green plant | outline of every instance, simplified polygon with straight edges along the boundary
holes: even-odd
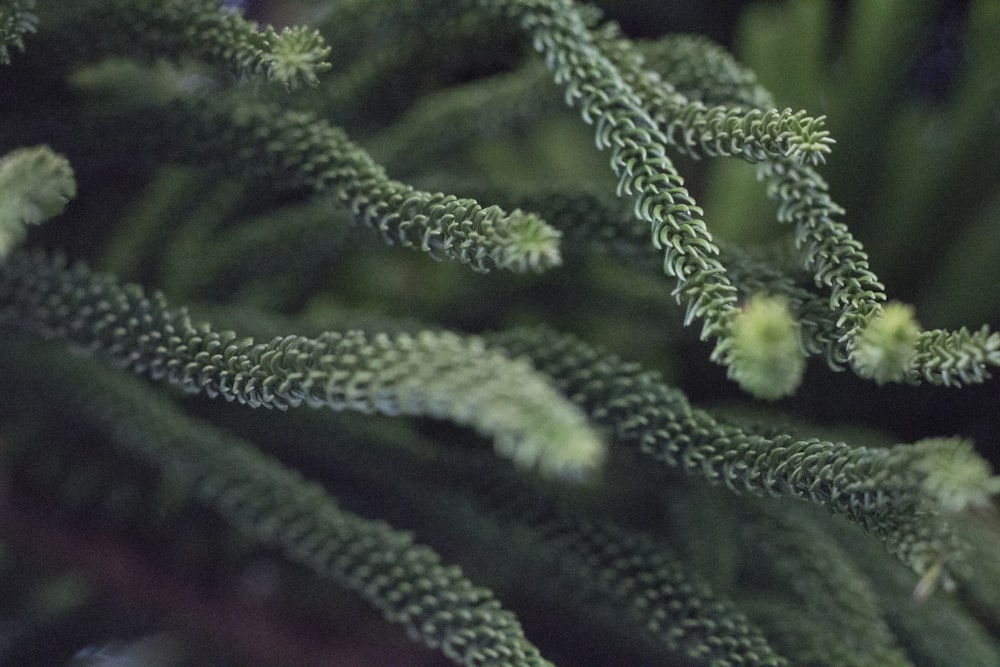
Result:
[[[929,437],[904,445],[874,428],[822,428],[795,420],[796,392],[826,386],[840,404],[864,404],[875,386],[983,384],[1000,361],[1000,335],[988,329],[920,329],[920,310],[891,301],[822,175],[826,159],[842,182],[848,177],[824,117],[776,107],[753,73],[703,37],[668,35],[647,43],[628,39],[596,9],[562,0],[302,3],[300,19],[315,27],[261,28],[215,0],[43,2],[0,0],[0,333],[7,390],[0,404],[2,539],[0,574],[14,592],[1,610],[10,620],[0,648],[5,660],[88,664],[111,639],[131,639],[124,651],[180,663],[204,655],[223,662],[346,664],[360,645],[367,663],[551,664],[998,664],[1000,609],[995,506],[1000,480],[966,437]],[[971,65],[958,110],[990,105],[999,84],[985,75],[1000,14],[990,2],[972,2],[964,33]],[[748,14],[746,40],[834,22],[795,2]],[[754,203],[736,217],[745,177],[700,160],[755,172],[784,227],[762,235]],[[735,385],[759,400],[697,408],[675,384],[696,389],[699,376],[718,386],[711,398],[732,398]],[[364,603],[434,652],[404,651],[356,609]],[[845,28],[847,57],[879,57],[865,21]],[[854,73],[880,114],[897,108],[876,84],[891,68]],[[934,21],[929,5],[892,48],[905,53]],[[726,220],[714,234],[713,206],[699,207],[701,183]],[[909,3],[886,3],[882,22],[901,21]],[[991,142],[997,131],[977,112],[982,135]],[[803,53],[823,41],[805,31]]]

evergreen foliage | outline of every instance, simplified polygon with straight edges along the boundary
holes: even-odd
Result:
[[[54,153],[48,147],[41,146],[13,151],[0,159],[0,192],[3,196],[0,206],[0,258],[6,258],[12,248],[18,245],[23,239],[26,225],[37,224],[61,213],[66,203],[75,196],[76,185],[72,169],[65,158]]]
[[[928,2],[834,3],[797,1],[749,7],[735,41],[748,61],[695,33],[633,39],[597,8],[565,0],[352,1],[255,4],[209,0],[0,0],[0,514],[0,622],[0,661],[82,665],[117,639],[160,660],[203,654],[224,664],[339,663],[391,664],[540,665],[563,664],[830,665],[1000,665],[996,448],[994,369],[1000,362],[1000,305],[962,257],[995,236],[1000,200],[990,194],[998,136],[995,35],[1000,12],[984,1],[950,14]],[[920,73],[921,49],[952,29],[966,58],[931,108],[899,76],[904,58]],[[945,308],[889,300],[913,274],[885,239],[891,236],[941,283],[927,292],[959,303]],[[191,621],[188,585],[201,591],[204,617],[226,618],[227,599],[254,597],[261,613],[239,604],[232,627]],[[981,182],[947,163],[984,145]],[[966,326],[938,315],[964,308],[956,286],[976,289]],[[941,225],[952,199],[961,239],[950,251]],[[922,420],[926,411],[966,416],[956,427]],[[947,124],[939,155],[927,137]],[[418,644],[399,656],[396,632]],[[142,564],[126,579],[118,560]],[[367,629],[365,613],[389,622]],[[842,50],[842,68],[823,61]]]
[[[284,409],[301,405],[393,415],[425,415],[448,419],[495,438],[497,451],[527,468],[537,468],[546,473],[581,476],[599,464],[603,446],[582,417],[527,366],[487,350],[481,341],[446,333],[424,332],[418,335],[366,335],[363,331],[327,332],[316,338],[288,335],[261,344],[230,331],[215,332],[206,323],[193,323],[186,312],[168,310],[161,294],[148,299],[137,286],[122,288],[110,276],[94,275],[81,265],[66,269],[58,259],[20,254],[6,265],[0,287],[5,305],[3,317],[47,336],[59,336],[91,352],[103,352],[115,365],[149,375],[193,394],[198,392],[251,406]]]
[[[83,56],[89,51],[95,57],[106,57],[110,54],[121,53],[132,56],[143,54],[150,58],[170,58],[187,57],[222,64],[241,76],[256,76],[279,83],[290,89],[318,83],[318,76],[332,67],[327,60],[330,49],[316,30],[301,26],[286,28],[279,32],[269,25],[259,26],[243,18],[238,11],[220,7],[214,0],[183,1],[179,0],[155,1],[145,2],[78,2],[59,8],[52,20],[54,29]],[[76,27],[82,24],[93,26],[95,30],[84,33]]]

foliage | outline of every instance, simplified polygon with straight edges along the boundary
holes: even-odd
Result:
[[[75,2],[0,0],[0,374],[0,581],[13,592],[0,606],[0,658],[13,663],[98,664],[112,652],[173,665],[204,657],[225,664],[595,664],[814,665],[1000,664],[1000,544],[988,439],[930,422],[902,438],[890,432],[922,406],[968,405],[1000,361],[996,299],[970,298],[986,325],[972,330],[888,297],[907,272],[875,273],[901,264],[872,222],[882,214],[938,282],[928,295],[975,283],[949,263],[944,233],[925,234],[951,197],[966,216],[958,249],[995,233],[998,207],[987,179],[969,186],[929,149],[914,185],[905,184],[920,124],[963,119],[945,153],[966,155],[973,141],[997,142],[995,52],[986,36],[1000,26],[1000,13],[988,2],[971,2],[961,18],[925,3],[786,3],[749,8],[738,36],[747,64],[704,37],[672,33],[631,40],[596,8],[561,0],[303,2],[290,11],[296,27],[249,20],[236,3],[129,0]],[[955,88],[928,110],[898,77],[899,63],[944,29],[957,30],[967,55]],[[888,174],[884,193],[863,175],[868,160]],[[992,397],[977,418],[996,431]],[[837,44],[844,67],[823,66]],[[900,25],[883,46],[876,29]]]

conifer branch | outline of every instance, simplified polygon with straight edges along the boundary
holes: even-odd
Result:
[[[935,441],[919,449],[905,444],[883,449],[850,446],[845,443],[760,434],[721,422],[706,412],[691,407],[683,393],[666,385],[657,374],[603,353],[569,337],[542,330],[521,330],[496,334],[488,340],[512,355],[526,355],[540,371],[552,377],[557,387],[585,410],[595,422],[611,428],[617,440],[664,464],[740,493],[799,498],[821,505],[857,524],[886,542],[887,548],[916,571],[928,572],[935,564],[953,559],[958,551],[953,533],[940,516],[940,494],[925,486],[929,477],[923,463],[938,448],[949,451],[955,446],[952,441]]]
[[[916,353],[913,365],[918,374],[917,378],[932,384],[956,387],[966,384],[979,384],[991,377],[989,368],[1000,366],[1000,335],[985,326],[973,332],[964,327],[954,331],[936,330],[921,332],[916,341]]]
[[[919,327],[914,319],[913,309],[903,304],[890,303],[873,318],[855,339],[850,353],[852,366],[859,376],[872,379],[878,384],[905,379],[912,371],[912,365],[917,353],[916,344],[920,335]]]
[[[0,157],[0,264],[4,261],[11,252],[23,239],[26,225],[37,224],[57,215],[62,212],[67,202],[76,195],[76,184],[73,171],[65,157],[55,153],[45,145],[31,148],[17,149]]]
[[[954,438],[929,438],[913,444],[917,455],[914,466],[922,476],[921,487],[946,513],[958,514],[970,508],[981,509],[990,507],[990,497],[1000,492],[1000,476],[994,475],[989,463],[976,453],[970,441]]]
[[[559,233],[536,215],[518,210],[507,212],[495,205],[483,206],[474,200],[419,190],[388,177],[384,169],[340,129],[311,113],[217,92],[212,99],[178,100],[161,112],[145,108],[128,120],[138,123],[135,133],[146,135],[153,146],[143,145],[146,151],[167,150],[178,160],[192,161],[251,178],[266,179],[276,187],[306,188],[346,206],[355,221],[376,231],[384,242],[421,250],[435,258],[458,261],[481,273],[497,268],[520,272],[545,270],[560,265]],[[114,86],[116,72],[93,73],[88,83],[92,93]],[[163,91],[149,91],[148,99],[156,100],[164,96]],[[106,131],[120,133],[121,117]],[[160,137],[167,135],[172,139],[167,146]]]
[[[328,332],[315,338],[290,335],[261,344],[230,331],[216,332],[206,323],[194,324],[185,310],[169,310],[161,294],[147,298],[137,285],[121,286],[110,276],[92,273],[81,264],[69,268],[40,254],[17,254],[0,269],[0,319],[108,356],[114,363],[191,392],[217,396],[252,407],[287,408],[301,405],[393,415],[428,415],[468,426],[493,439],[497,453],[526,468],[536,468],[545,474],[571,478],[584,476],[600,464],[604,447],[581,413],[553,390],[530,366],[486,349],[482,340],[445,333],[432,333],[367,336],[360,331]]]
[[[805,370],[805,360],[799,340],[798,326],[790,313],[788,303],[783,297],[758,294],[752,297],[735,321],[724,361],[729,374],[745,391],[759,398],[772,400],[791,395],[798,388]]]
[[[268,178],[291,187],[307,187],[319,194],[331,194],[350,211],[355,220],[377,231],[384,242],[417,248],[435,257],[456,260],[482,272],[494,267],[516,271],[543,270],[559,264],[558,233],[537,216],[517,210],[507,213],[496,206],[482,207],[478,202],[449,195],[420,191],[386,176],[385,170],[346,136],[344,132],[309,113],[282,109],[266,104],[243,101],[224,103],[205,101],[181,111],[178,132],[184,136],[182,155],[209,164],[223,164],[236,173]]]
[[[885,299],[884,287],[870,269],[867,255],[844,223],[837,219],[845,212],[830,198],[825,180],[811,167],[786,160],[777,161],[762,161],[758,167],[758,175],[767,182],[768,197],[778,205],[777,221],[795,225],[795,246],[801,251],[804,268],[814,275],[816,282],[830,288],[829,306],[835,318],[842,346],[855,336],[879,310]],[[835,363],[837,358],[828,358],[828,362]]]
[[[501,606],[490,591],[473,585],[457,567],[442,564],[437,553],[383,522],[367,520],[344,510],[320,487],[264,455],[248,443],[190,419],[138,381],[101,368],[93,361],[49,350],[41,362],[36,350],[23,350],[13,367],[33,366],[33,377],[44,378],[48,395],[103,432],[123,451],[151,462],[184,484],[199,501],[217,510],[239,530],[260,543],[279,546],[287,557],[355,592],[380,611],[388,621],[404,625],[412,638],[440,651],[454,663],[479,667],[542,667],[549,664],[526,638],[517,619]],[[11,360],[5,357],[1,362],[9,367]]]
[[[639,270],[649,270],[655,274],[661,267],[660,253],[650,246],[646,226],[634,216],[631,206],[616,196],[614,192],[598,185],[566,183],[499,184],[449,175],[447,181],[454,190],[478,199],[493,201],[504,207],[522,209],[535,212],[560,232],[564,251],[585,252],[600,252]],[[444,179],[435,178],[417,181],[424,187],[444,185]]]
[[[320,74],[328,70],[330,50],[317,30],[299,26],[283,28],[280,32],[269,25],[260,26],[243,18],[238,11],[224,7],[216,0],[97,0],[76,3],[72,13],[64,18],[68,39],[84,52],[95,52],[100,55],[121,54],[177,58],[185,56],[228,67],[240,76],[256,76],[281,84],[290,90],[302,85],[317,85]],[[79,25],[88,25],[86,34],[77,32]]]
[[[633,88],[643,102],[645,109],[664,133],[668,142],[680,152],[696,158],[703,156],[720,156],[737,157],[753,163],[768,159],[785,158],[793,161],[819,163],[830,150],[831,139],[827,130],[823,129],[824,117],[811,117],[802,111],[734,107],[726,105],[710,107],[699,101],[690,100],[655,72],[645,69],[642,54],[627,40],[620,38],[613,23],[594,33],[597,37],[597,45],[619,69],[625,82]],[[717,69],[713,72],[728,75],[730,71]]]
[[[734,244],[720,242],[720,257],[726,265],[732,280],[744,297],[749,298],[756,294],[768,294],[785,300],[798,328],[798,338],[803,351],[809,355],[823,354],[828,360],[836,360],[831,365],[836,369],[846,362],[846,356],[838,339],[839,334],[830,312],[827,298],[820,294],[802,285],[802,271],[788,268],[789,259],[785,257],[784,243],[778,248],[748,249]]]
[[[702,338],[726,338],[735,312],[735,290],[717,259],[718,250],[700,217],[702,212],[684,186],[682,179],[665,153],[668,140],[608,55],[602,53],[596,37],[588,28],[588,20],[567,1],[526,2],[497,0],[483,0],[482,4],[515,20],[530,34],[536,49],[541,52],[557,83],[565,85],[567,103],[578,107],[585,122],[595,124],[597,146],[611,151],[611,166],[619,178],[618,193],[635,195],[635,216],[651,224],[653,245],[664,252],[664,272],[678,281],[674,294],[687,308],[687,319],[704,318]],[[722,351],[718,348],[713,356],[717,358]]]

